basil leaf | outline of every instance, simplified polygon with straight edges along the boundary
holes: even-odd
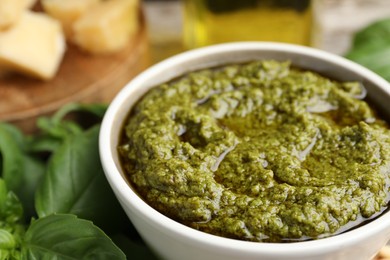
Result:
[[[40,187],[37,191],[35,205],[39,217],[44,217],[54,213],[71,213],[85,219],[91,220],[97,225],[107,231],[114,230],[129,222],[114,195],[105,177],[100,161],[98,150],[98,144],[99,126],[96,126],[85,132],[65,139],[63,144],[51,157],[48,164],[48,170]]]
[[[4,181],[5,180],[0,179],[0,223],[2,223],[0,227],[3,227],[7,225],[12,225],[21,221],[23,216],[23,209],[22,205],[19,200],[13,192],[9,191],[8,190]]]
[[[55,113],[52,118],[52,121],[57,123],[63,120],[64,117],[68,114],[72,112],[86,112],[94,115],[102,119],[107,109],[107,105],[105,104],[95,104],[97,103],[91,104],[70,103],[68,104],[64,106]]]
[[[346,54],[346,58],[350,59],[362,65],[375,72],[386,80],[390,81],[390,19],[385,19],[374,23],[368,26],[362,30],[357,33],[354,38],[351,50]]]
[[[0,167],[1,165],[0,172],[6,183],[9,190],[13,190],[22,202],[28,219],[35,214],[34,205],[34,197],[35,191],[45,171],[45,167],[44,162],[31,155],[24,152],[25,146],[25,139],[22,133],[15,127],[4,123],[0,123]]]
[[[64,259],[68,260],[73,259],[126,259],[126,257],[120,249],[97,227],[87,220],[80,219],[73,215],[61,214],[52,215],[33,221],[26,232],[22,246],[22,259],[55,259],[59,260]]]
[[[23,210],[22,205],[14,193],[8,190],[4,181],[5,180],[0,179],[0,259],[19,259],[19,250],[21,242],[21,239],[25,231],[23,223]]]
[[[69,103],[60,109],[51,117],[42,117],[37,120],[37,125],[43,132],[46,135],[57,138],[62,139],[66,138],[66,137],[81,133],[83,131],[83,127],[78,123],[74,122],[70,120],[65,120],[66,117],[73,113],[78,112],[77,114],[81,114],[83,113],[87,115],[79,123],[84,123],[88,121],[94,121],[91,119],[91,115],[96,118],[100,121],[104,115],[108,105],[102,104],[89,104]],[[93,122],[88,125],[93,125],[98,122]]]
[[[61,108],[51,117],[40,117],[37,121],[37,126],[41,131],[39,135],[36,135],[29,139],[29,143],[28,150],[34,152],[53,152],[61,145],[63,140],[69,136],[79,134],[83,132],[85,128],[88,128],[99,123],[103,117],[108,106],[104,104],[89,104],[69,103]]]
[[[8,188],[15,191],[19,190],[22,185],[23,179],[22,173],[23,169],[20,165],[23,165],[23,154],[15,136],[18,135],[16,130],[12,128],[8,125],[0,122],[0,152],[2,156],[2,176],[7,184]]]
[[[37,121],[37,126],[45,133],[49,136],[57,138],[61,140],[69,136],[81,133],[83,130],[77,123],[70,121],[58,121],[53,120],[53,118],[44,117],[40,117]]]
[[[358,48],[367,46],[371,46],[371,48],[376,48],[385,46],[390,44],[390,37],[383,37],[390,35],[390,18],[385,18],[387,19],[380,20],[373,23],[364,28],[355,34],[352,44],[352,48]]]
[[[21,131],[16,127],[10,124],[6,123],[0,122],[0,127],[1,129],[9,134],[18,146],[18,147],[23,148],[24,148],[25,141],[25,137]]]
[[[19,246],[14,237],[11,233],[6,230],[2,229],[0,229],[0,259],[3,260],[7,260],[20,259],[20,255]]]
[[[16,242],[12,234],[6,230],[2,229],[0,229],[0,259],[6,259],[10,258],[12,254],[12,250],[16,248]]]
[[[50,155],[52,153],[58,149],[58,148],[62,143],[63,139],[49,135],[38,135],[40,136],[35,136],[31,138],[29,138],[28,143],[28,152],[35,153],[40,153],[44,154],[46,153]]]

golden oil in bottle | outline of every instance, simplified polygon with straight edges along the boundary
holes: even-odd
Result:
[[[284,42],[305,45],[310,45],[311,26],[312,22],[311,0],[184,0],[184,22],[184,44],[186,48],[193,48],[218,43],[234,41],[267,41]]]

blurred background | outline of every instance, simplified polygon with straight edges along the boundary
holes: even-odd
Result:
[[[144,0],[143,5],[148,27],[152,50],[152,55],[154,62],[184,50],[222,42],[250,40],[286,42],[311,46],[344,56],[350,50],[355,33],[373,23],[390,17],[390,1],[386,0],[239,0]]]

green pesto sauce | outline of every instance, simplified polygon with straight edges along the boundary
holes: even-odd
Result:
[[[367,103],[361,100],[365,96],[364,89],[358,82],[336,82],[313,72],[299,70],[290,66],[290,62],[257,61],[249,63],[194,72],[152,89],[133,108],[125,125],[123,140],[119,147],[123,166],[132,185],[147,203],[167,216],[193,228],[217,235],[244,240],[272,242],[295,241],[320,238],[339,233],[381,213],[385,210],[389,202],[390,150],[390,131],[384,121],[378,119]]]

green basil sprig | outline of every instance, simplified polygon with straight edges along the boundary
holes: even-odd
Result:
[[[121,208],[105,178],[98,154],[98,137],[101,120],[107,107],[103,104],[81,104],[71,103],[58,110],[52,117],[42,117],[37,120],[37,125],[40,131],[33,135],[27,136],[14,126],[0,121],[0,260],[29,259],[157,259],[145,245]]]

